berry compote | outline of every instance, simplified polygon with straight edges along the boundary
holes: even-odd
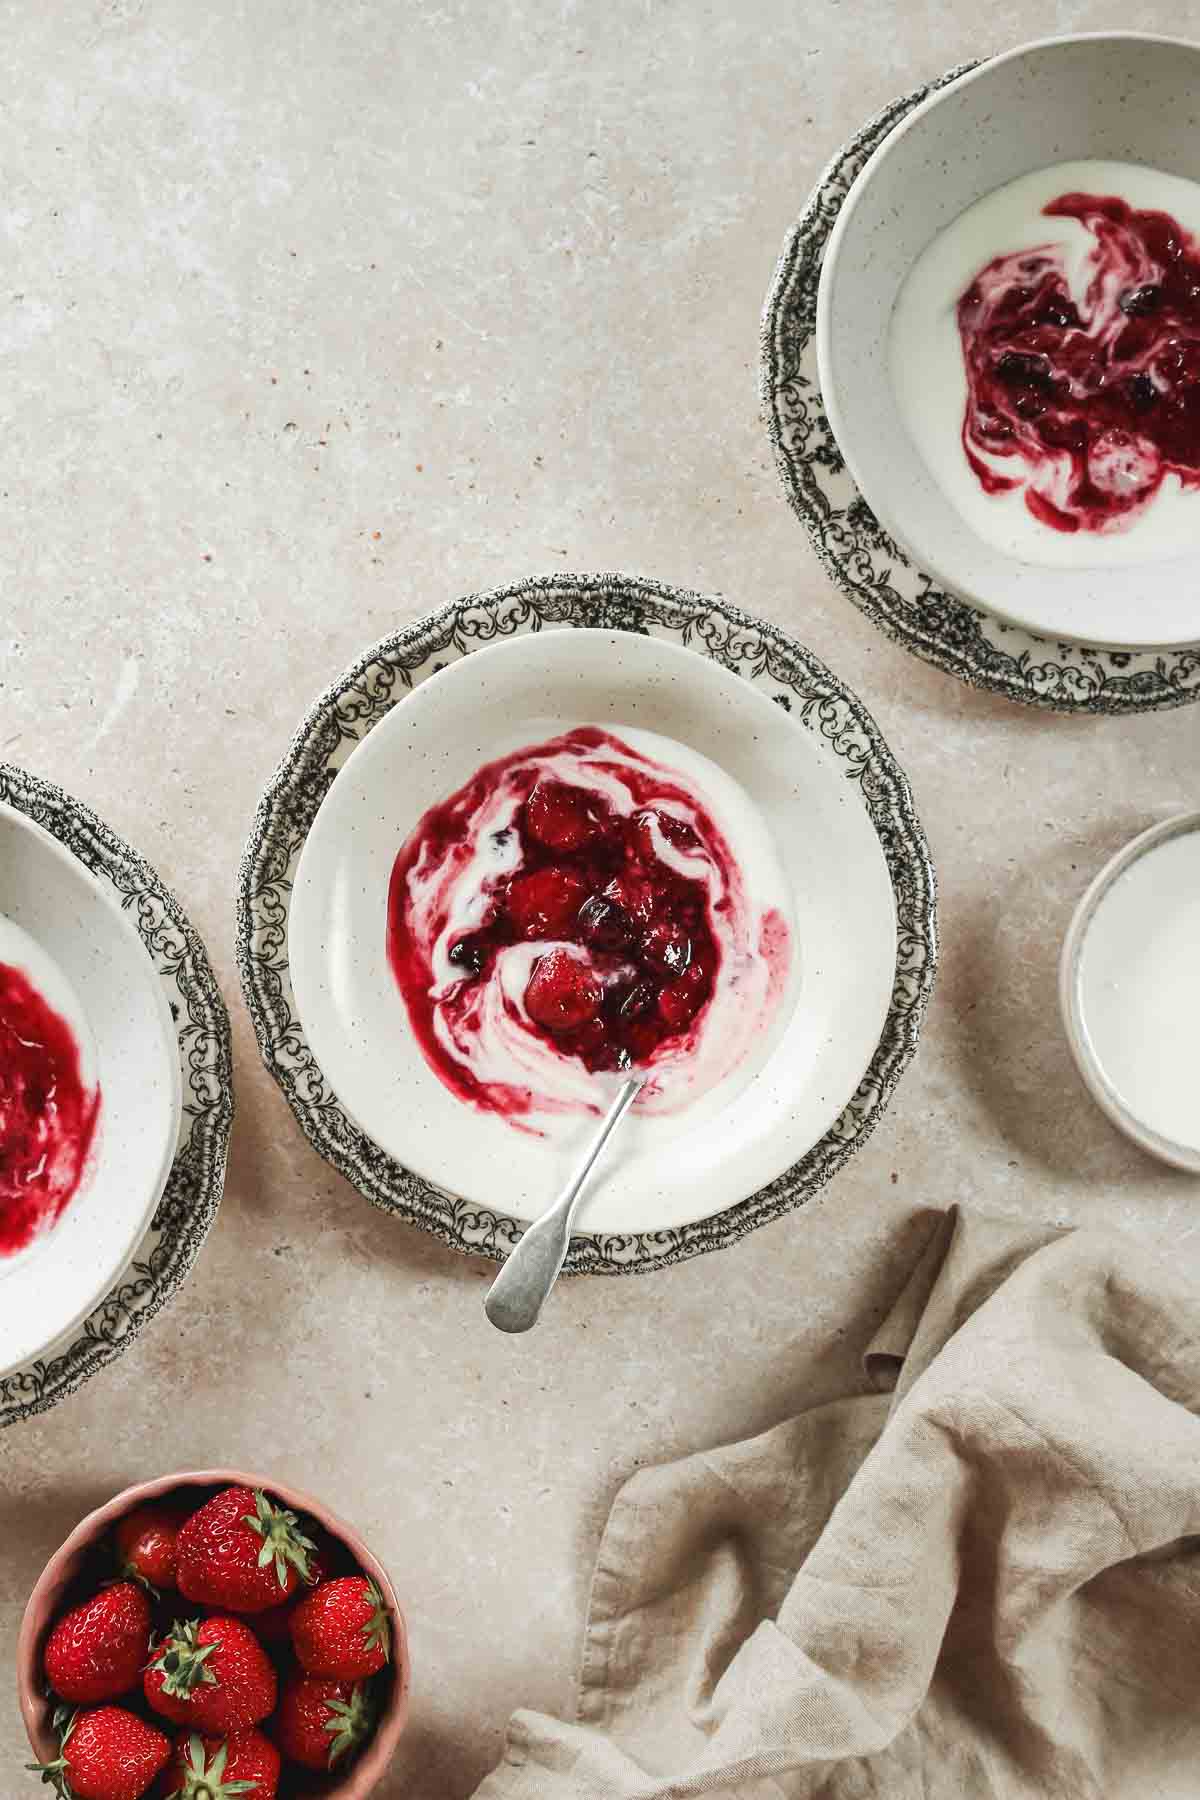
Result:
[[[95,1131],[99,1104],[98,1091],[87,1087],[82,1077],[79,1049],[69,1024],[43,997],[19,968],[0,962],[0,1256],[25,1248],[39,1231],[58,1219],[79,1186]]]
[[[970,465],[986,492],[999,493],[1025,485],[1024,502],[1035,517],[1060,532],[1102,531],[1123,526],[1152,499],[1169,473],[1186,488],[1200,487],[1200,243],[1166,212],[1134,209],[1118,196],[1065,193],[1044,208],[1047,216],[1077,219],[1094,237],[1085,294],[1073,297],[1060,250],[1054,244],[1000,256],[983,269],[957,303],[957,318],[969,386],[961,439]],[[1021,458],[1027,474],[1013,477],[995,468],[994,459]]]
[[[787,929],[773,912],[769,929],[746,904],[742,877],[725,836],[687,781],[606,731],[584,727],[488,764],[446,801],[426,813],[396,859],[389,892],[387,949],[424,1056],[452,1090],[475,1103],[506,1114],[555,1109],[554,1098],[533,1091],[534,1079],[546,1073],[545,1050],[595,1073],[645,1067],[690,1045],[699,1031],[719,980],[736,978],[746,1014],[768,989],[773,1005],[780,981],[755,978],[761,927],[778,962],[786,967]]]

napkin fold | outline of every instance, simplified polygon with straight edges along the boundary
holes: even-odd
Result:
[[[635,1475],[617,1498],[598,1555],[575,1723],[520,1712],[511,1724],[503,1763],[479,1788],[477,1800],[961,1800],[1195,1800],[1200,1790],[1200,1291],[1178,1271],[1119,1234],[1038,1229],[956,1210],[942,1217],[901,1298],[865,1352],[865,1381],[876,1390],[809,1410],[755,1439]]]

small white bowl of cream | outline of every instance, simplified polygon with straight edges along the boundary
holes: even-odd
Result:
[[[1060,965],[1060,999],[1068,1037],[1081,1074],[1096,1101],[1121,1130],[1149,1152],[1178,1167],[1200,1174],[1200,811],[1168,819],[1136,837],[1105,865],[1080,902],[1065,942]]]

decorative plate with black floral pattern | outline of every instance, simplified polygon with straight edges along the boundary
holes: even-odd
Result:
[[[25,815],[65,846],[129,913],[160,976],[177,1029],[183,1098],[176,1152],[159,1204],[135,1255],[115,1286],[78,1329],[38,1359],[0,1379],[0,1428],[45,1411],[118,1356],[183,1282],[215,1216],[222,1196],[233,1109],[231,1037],[227,1011],[203,945],[179,905],[152,868],[83,803],[15,765],[0,762],[0,800]]]
[[[578,1236],[572,1240],[567,1272],[627,1273],[658,1268],[723,1246],[810,1198],[841,1167],[876,1124],[914,1051],[934,978],[937,953],[935,876],[907,781],[861,702],[811,654],[782,633],[723,601],[628,577],[555,575],[464,599],[402,630],[366,653],[321,696],[305,718],[260,803],[238,882],[238,953],[244,992],[264,1058],[311,1143],[374,1204],[426,1229],[456,1249],[502,1260],[522,1234],[519,1222],[440,1190],[388,1157],[344,1112],[309,1047],[294,1004],[287,959],[287,927],[294,874],[305,839],[331,783],[360,739],[424,679],[488,642],[552,628],[584,627],[651,634],[692,649],[753,682],[839,757],[876,829],[888,868],[897,909],[897,952],[891,1001],[879,1045],[859,1088],[835,1124],[803,1158],[768,1185],[715,1217],[650,1234]]]
[[[1200,647],[1127,651],[1048,641],[952,597],[909,560],[881,528],[846,469],[823,408],[818,379],[815,334],[818,287],[824,249],[841,206],[858,173],[887,134],[926,97],[975,66],[967,63],[891,104],[870,121],[830,162],[784,245],[764,311],[761,364],[764,409],[784,489],[831,577],[872,622],[923,659],[971,684],[1034,705],[1063,712],[1120,714],[1176,707],[1200,699]]]

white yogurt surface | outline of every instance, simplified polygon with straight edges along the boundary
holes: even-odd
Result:
[[[1079,961],[1079,996],[1084,1026],[1104,1076],[1128,1112],[1176,1145],[1200,1149],[1200,829],[1167,839],[1146,852],[1118,876],[1100,902],[1087,930]]]
[[[1025,506],[1023,486],[1006,493],[986,494],[968,461],[960,440],[968,389],[955,308],[962,293],[995,256],[1052,244],[1061,250],[1073,300],[1083,300],[1093,236],[1077,220],[1044,216],[1044,206],[1068,191],[1118,195],[1136,209],[1158,209],[1172,214],[1189,233],[1200,234],[1200,183],[1139,165],[1092,159],[1060,163],[1027,175],[986,195],[937,235],[915,263],[898,296],[891,320],[889,358],[893,387],[906,428],[933,477],[970,527],[989,544],[1020,561],[1050,566],[1108,566],[1166,559],[1193,552],[1200,532],[1200,494],[1183,490],[1176,476],[1169,473],[1151,502],[1120,531],[1062,533],[1036,519]],[[1011,458],[995,466],[1010,477],[1021,472],[1020,462]]]

